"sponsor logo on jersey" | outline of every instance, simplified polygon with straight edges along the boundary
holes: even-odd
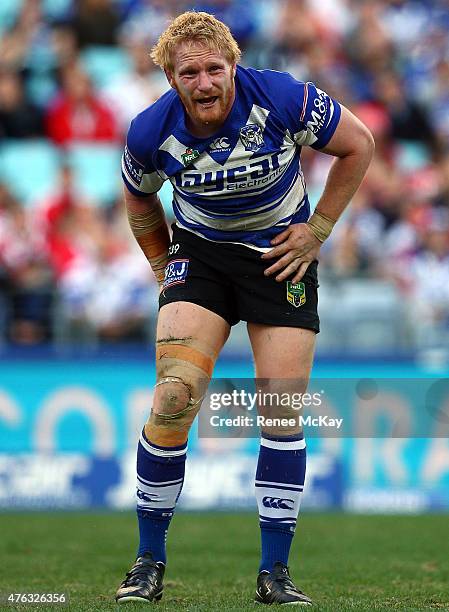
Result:
[[[250,124],[245,126],[240,129],[240,139],[246,151],[250,151],[254,152],[259,150],[264,144],[263,136],[261,127],[256,124]]]
[[[200,152],[198,150],[190,148],[187,148],[185,152],[181,156],[183,164],[187,167],[189,165],[194,161],[200,156]]]
[[[163,285],[163,289],[174,285],[181,284],[185,283],[188,271],[189,259],[177,259],[168,263],[166,267]]]
[[[295,283],[290,282],[292,281],[287,281],[286,285],[287,291],[287,301],[295,307],[298,308],[306,303],[306,298],[305,285],[303,282]]]
[[[186,171],[175,175],[176,186],[196,192],[206,193],[215,191],[232,190],[243,190],[268,184],[284,172],[285,166],[281,167],[279,159],[281,153],[276,153],[268,157],[264,157],[256,159],[247,165],[243,165],[210,172]]]
[[[329,123],[328,117],[329,113],[332,117],[333,109],[333,105],[328,95],[317,87],[316,89],[318,96],[313,101],[313,108],[310,114],[311,118],[307,123],[307,128],[315,134],[323,128],[326,122]]]
[[[279,498],[266,496],[262,498],[262,503],[264,507],[276,509],[293,510],[293,505],[289,505],[294,503],[293,499],[283,498]]]
[[[216,139],[209,145],[210,150],[213,152],[218,152],[229,151],[231,147],[229,142],[227,138],[225,137],[220,137]]]
[[[133,157],[129,152],[128,148],[125,146],[123,158],[125,170],[129,177],[136,185],[140,186],[142,179],[144,170],[144,166]]]

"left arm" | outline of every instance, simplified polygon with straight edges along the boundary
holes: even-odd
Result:
[[[262,259],[281,258],[264,271],[266,276],[276,273],[276,281],[281,282],[293,275],[293,284],[300,281],[311,262],[317,258],[321,245],[361,184],[374,152],[374,140],[367,127],[347,109],[342,107],[341,119],[330,141],[321,151],[336,157],[329,172],[323,193],[312,216],[307,223],[293,224],[271,241],[274,248],[262,255]]]

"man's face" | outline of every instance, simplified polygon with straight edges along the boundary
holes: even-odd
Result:
[[[176,49],[173,60],[173,71],[167,71],[167,77],[171,86],[177,91],[186,110],[189,120],[189,127],[195,135],[202,136],[210,135],[219,129],[226,119],[232,107],[235,95],[234,77],[235,73],[235,65],[230,64],[221,52],[212,49],[200,43],[196,42],[189,44],[183,43]]]

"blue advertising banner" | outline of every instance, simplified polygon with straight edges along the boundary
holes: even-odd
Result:
[[[135,361],[50,361],[0,363],[0,508],[130,508],[134,506],[136,441],[152,404],[152,387],[155,375],[151,364]],[[349,369],[336,364],[315,368],[312,386],[324,392],[325,402],[311,416],[331,416],[346,421],[341,430],[318,434],[312,425],[305,427],[308,452],[307,476],[303,507],[314,509],[342,509],[367,512],[415,512],[449,509],[449,395],[445,378],[433,378],[414,368],[405,371],[369,366]],[[255,508],[253,484],[258,448],[258,437],[212,435],[201,438],[196,424],[190,436],[186,478],[180,506],[188,509]],[[250,363],[230,363],[219,364],[215,375],[222,378],[252,376]],[[379,392],[369,394],[374,380]],[[379,379],[390,374],[388,386]],[[359,388],[360,380],[368,381],[368,387]]]

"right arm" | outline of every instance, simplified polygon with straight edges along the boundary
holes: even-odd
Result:
[[[168,252],[170,241],[170,237],[162,205],[156,193],[143,197],[135,196],[124,186],[124,198],[130,227],[136,240],[150,264],[158,282],[161,288],[164,278],[164,273],[168,257]]]

